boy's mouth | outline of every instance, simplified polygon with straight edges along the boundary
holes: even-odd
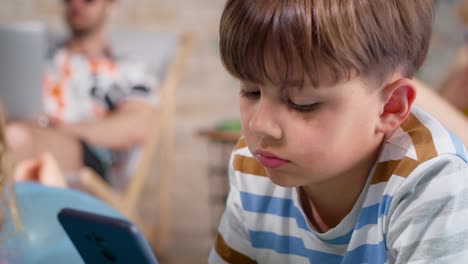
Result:
[[[261,151],[259,150],[255,152],[255,156],[260,163],[265,167],[268,168],[272,168],[272,169],[281,167],[291,162],[288,160],[283,159],[271,153],[265,151]]]

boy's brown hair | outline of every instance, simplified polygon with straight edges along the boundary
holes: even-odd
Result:
[[[398,69],[407,77],[412,77],[426,57],[431,36],[434,11],[433,0],[228,0],[224,9],[220,24],[220,49],[222,62],[230,73],[237,78],[260,84],[268,82],[284,87],[297,82],[303,84],[306,77],[313,86],[319,86],[325,81],[333,83],[349,79],[355,76],[362,75],[382,81]]]

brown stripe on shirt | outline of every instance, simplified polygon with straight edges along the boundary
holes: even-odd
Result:
[[[238,171],[242,173],[251,174],[258,176],[262,176],[266,177],[267,176],[266,172],[264,168],[256,159],[252,157],[248,157],[240,155],[239,156],[238,154],[234,156],[233,165],[235,171]]]
[[[220,236],[219,232],[215,240],[215,245],[214,247],[218,255],[225,261],[229,263],[250,264],[255,264],[256,262],[247,256],[244,255],[228,246],[221,235]]]
[[[420,163],[412,158],[405,157],[401,160],[392,160],[378,163],[371,184],[376,184],[388,181],[392,175],[397,175],[406,178]]]
[[[406,178],[419,164],[437,156],[437,152],[435,146],[430,130],[419,121],[414,114],[411,113],[405,121],[401,125],[402,130],[409,135],[415,148],[418,161],[408,157],[404,157],[399,160],[392,160],[378,163],[371,184],[377,184],[383,182],[388,181],[392,175],[397,175]]]
[[[435,146],[430,130],[419,121],[414,115],[415,114],[410,114],[405,122],[402,123],[401,127],[410,137],[412,141],[416,151],[417,157],[419,162],[423,162],[428,160],[438,155]]]

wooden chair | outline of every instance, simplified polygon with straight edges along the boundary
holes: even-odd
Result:
[[[101,199],[118,210],[125,216],[132,220],[143,233],[154,249],[159,252],[164,250],[168,243],[169,237],[171,206],[172,182],[173,133],[175,109],[175,91],[182,73],[183,67],[193,44],[193,35],[187,32],[178,36],[177,47],[164,75],[161,91],[161,101],[158,113],[151,127],[152,135],[142,147],[135,167],[123,189],[119,191],[89,169],[85,169],[78,178],[78,185],[83,189]],[[156,225],[147,223],[138,214],[139,205],[143,198],[157,201],[159,205],[157,216],[158,220]],[[142,192],[147,181],[148,174],[154,162],[157,152],[164,155],[159,155],[156,167],[159,179],[159,184],[157,188],[157,193],[150,197],[143,197]]]

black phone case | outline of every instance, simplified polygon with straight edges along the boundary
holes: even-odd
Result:
[[[126,263],[157,264],[158,263],[150,247],[142,235],[134,225],[130,222],[125,220],[69,208],[64,208],[59,212],[58,217],[59,221],[86,264],[111,263],[113,264]]]

